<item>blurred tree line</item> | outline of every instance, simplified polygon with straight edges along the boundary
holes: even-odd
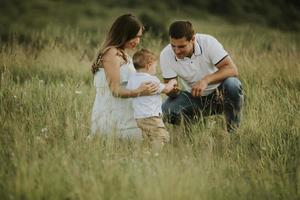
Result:
[[[300,31],[300,0],[251,0],[253,1],[245,0],[174,0],[170,1],[164,0],[153,0],[149,1],[145,0],[122,0],[124,1],[113,0],[107,1],[107,5],[119,5],[131,7],[148,6],[157,10],[159,16],[161,12],[165,11],[172,15],[172,10],[182,10],[189,13],[194,16],[201,16],[201,12],[206,12],[223,17],[233,23],[249,22],[256,23],[284,30],[293,30]]]
[[[248,22],[258,23],[285,30],[300,30],[300,0],[251,0],[253,1],[245,0],[174,0],[171,1],[165,0],[101,0],[101,3],[106,6],[116,6],[132,8],[146,7],[156,11],[158,16],[162,14],[162,12],[166,12],[171,15],[173,10],[182,10],[196,16],[203,11],[206,12],[224,17],[233,23]],[[77,3],[84,3],[86,0],[75,0]],[[75,2],[72,0],[65,0],[68,2]]]
[[[14,30],[21,32],[43,28],[51,24],[56,24],[72,26],[90,32],[96,32],[99,20],[104,25],[110,23],[109,19],[111,19],[123,12],[131,11],[135,11],[146,26],[146,30],[151,31],[153,35],[166,37],[167,21],[177,13],[183,13],[196,19],[201,17],[206,14],[220,16],[232,23],[255,23],[283,30],[292,31],[300,31],[300,0],[226,0],[171,0],[173,1],[162,0],[68,0],[0,0],[0,31],[1,41],[6,40],[9,31]]]

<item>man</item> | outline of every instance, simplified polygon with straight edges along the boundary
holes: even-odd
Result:
[[[179,77],[182,81],[183,91],[174,90],[167,94],[169,96],[162,106],[162,109],[165,119],[170,123],[179,125],[183,119],[188,123],[197,120],[201,117],[224,113],[229,133],[239,127],[242,107],[243,103],[243,93],[241,83],[236,77],[238,73],[235,64],[219,42],[212,36],[204,34],[195,34],[192,24],[188,21],[176,21],[169,26],[170,44],[163,49],[160,55],[160,62],[163,78],[166,83],[171,80]]]

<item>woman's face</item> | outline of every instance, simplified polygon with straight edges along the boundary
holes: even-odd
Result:
[[[124,49],[133,49],[139,44],[140,40],[140,39],[142,36],[142,29],[140,29],[136,36],[137,37],[135,37],[132,39],[126,42],[124,46]]]

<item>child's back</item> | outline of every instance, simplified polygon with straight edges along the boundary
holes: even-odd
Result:
[[[156,70],[157,60],[154,54],[147,50],[142,49],[134,54],[133,61],[135,68],[137,72],[132,74],[129,79],[127,86],[128,89],[135,89],[139,87],[143,82],[152,82],[156,83],[160,85],[159,90],[154,94],[150,96],[140,96],[133,99],[134,117],[136,120],[139,128],[141,128],[143,137],[145,139],[149,139],[152,148],[156,151],[162,148],[163,145],[169,141],[169,135],[162,120],[162,111],[161,107],[162,103],[160,93],[164,92],[166,93],[173,89],[177,81],[170,82],[167,84],[161,84],[159,79],[155,76]]]

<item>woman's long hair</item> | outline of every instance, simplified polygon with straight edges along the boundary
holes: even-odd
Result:
[[[110,48],[114,47],[120,50],[120,55],[127,63],[127,57],[125,54],[124,49],[123,49],[126,42],[136,37],[140,29],[144,29],[142,24],[134,15],[130,14],[126,14],[117,18],[112,25],[109,31],[99,52],[98,53],[96,58],[92,65],[92,70],[93,74],[95,74],[101,66],[102,58],[102,57]]]

